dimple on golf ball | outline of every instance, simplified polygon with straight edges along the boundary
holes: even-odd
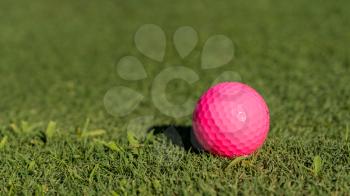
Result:
[[[201,146],[205,150],[217,155],[228,157],[246,156],[251,154],[263,145],[268,133],[269,129],[270,120],[268,107],[261,95],[251,87],[242,83],[236,82],[223,82],[212,87],[201,96],[195,108],[193,115],[193,133],[197,141]]]

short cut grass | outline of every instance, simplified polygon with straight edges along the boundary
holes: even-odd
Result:
[[[210,1],[206,0],[184,1],[125,1],[117,0],[95,1],[44,0],[20,1],[1,0],[0,6],[0,194],[71,194],[146,195],[150,194],[177,195],[234,195],[347,195],[350,189],[350,156],[349,131],[350,107],[349,68],[350,22],[349,1],[344,0],[334,1],[301,0],[291,1],[263,0],[252,3],[243,0],[231,1]],[[231,160],[177,146],[168,141],[164,134],[149,134],[146,140],[139,140],[126,132],[125,122],[140,114],[156,113],[155,123],[161,127],[165,125],[191,127],[191,118],[170,119],[157,112],[151,104],[142,104],[136,113],[124,118],[115,118],[106,112],[103,105],[103,98],[107,90],[117,85],[127,85],[142,93],[147,93],[153,78],[163,67],[180,63],[200,73],[200,80],[196,88],[180,85],[172,85],[170,95],[174,101],[184,100],[178,94],[196,99],[215,77],[224,70],[233,70],[240,74],[242,81],[257,89],[265,97],[271,112],[271,128],[269,136],[263,148],[250,157]],[[138,52],[133,43],[133,35],[139,26],[148,23],[157,24],[165,30],[169,42],[164,64],[151,61]],[[198,67],[201,49],[208,36],[221,33],[232,39],[235,45],[235,58],[229,65],[205,72]],[[179,26],[190,25],[199,32],[199,43],[189,57],[183,60],[177,55],[171,42],[171,35]],[[134,55],[142,61],[149,77],[141,82],[131,82],[123,80],[114,73],[114,64],[121,56]]]

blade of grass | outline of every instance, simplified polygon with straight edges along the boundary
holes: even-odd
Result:
[[[87,118],[84,124],[82,131],[83,133],[87,131],[90,123],[90,118]]]
[[[96,137],[106,134],[106,131],[102,129],[98,129],[96,130],[89,131],[87,132],[83,132],[81,136],[82,138],[95,137]]]
[[[15,124],[13,123],[11,124],[9,125],[11,126],[9,126],[12,131],[16,134],[20,134],[21,132],[20,128]]]
[[[225,171],[234,166],[238,164],[245,159],[247,158],[245,157],[241,156],[243,157],[238,157],[234,159],[234,160],[229,163],[229,164],[225,169]]]
[[[45,134],[48,139],[52,138],[56,131],[56,127],[57,123],[53,121],[50,121],[45,132]]]
[[[89,183],[92,183],[94,177],[96,172],[99,167],[99,166],[100,165],[96,164],[90,174],[89,179]]]
[[[112,141],[108,142],[107,142],[100,140],[95,140],[96,143],[100,144],[109,149],[113,151],[120,152],[124,151],[124,149],[116,144],[116,143]]]
[[[137,140],[135,136],[132,132],[128,132],[127,134],[127,138],[130,145],[130,146],[135,148],[140,146],[140,144],[138,140]]]
[[[322,160],[320,156],[318,155],[314,157],[313,162],[313,168],[312,170],[315,176],[318,176],[322,169]]]
[[[5,147],[7,143],[8,139],[8,137],[6,136],[4,136],[1,141],[0,144],[0,149],[6,148]]]

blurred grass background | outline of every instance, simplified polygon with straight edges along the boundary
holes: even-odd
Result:
[[[315,0],[307,1],[287,1],[265,0],[249,2],[243,0],[214,2],[205,0],[185,1],[120,1],[114,0],[98,1],[45,1],[41,0],[27,1],[17,1],[1,0],[0,6],[0,113],[1,135],[10,135],[9,143],[12,148],[1,152],[2,177],[0,191],[5,194],[11,190],[9,179],[13,178],[14,190],[28,189],[44,183],[52,192],[71,193],[98,191],[109,193],[113,190],[129,192],[144,189],[150,193],[176,194],[180,193],[209,192],[206,188],[228,194],[234,192],[247,193],[295,194],[324,193],[343,194],[349,191],[349,162],[348,125],[350,104],[349,71],[349,45],[350,41],[349,2],[344,0],[328,1]],[[167,66],[180,63],[196,70],[201,78],[196,87],[190,87],[188,91],[173,88],[173,97],[179,92],[196,99],[210,83],[211,79],[225,70],[234,70],[242,76],[243,81],[257,89],[266,99],[271,111],[271,130],[268,142],[259,158],[263,165],[273,165],[270,169],[253,169],[244,167],[225,173],[221,170],[229,160],[219,158],[204,154],[200,155],[189,153],[174,167],[169,166],[163,170],[147,161],[157,149],[153,146],[145,147],[144,153],[133,159],[131,154],[115,155],[111,152],[105,154],[100,151],[84,155],[86,159],[74,163],[65,152],[86,153],[82,143],[69,138],[43,150],[46,154],[61,146],[56,159],[42,160],[41,147],[32,147],[18,136],[11,136],[6,127],[10,124],[25,120],[34,123],[55,120],[63,131],[72,132],[89,117],[92,121],[91,126],[106,129],[108,136],[126,146],[123,125],[129,118],[118,119],[107,114],[103,106],[103,98],[108,89],[117,85],[128,85],[142,93],[148,93],[148,85],[157,73]],[[149,23],[159,25],[166,32],[168,44],[165,63],[156,63],[141,55],[134,46],[133,37],[139,26]],[[235,47],[235,59],[225,67],[208,71],[200,70],[199,59],[203,43],[213,34],[224,34],[233,40]],[[142,61],[150,77],[142,82],[131,83],[118,78],[114,67],[119,58],[126,55],[134,55]],[[185,25],[192,26],[199,34],[199,44],[187,59],[180,59],[172,45],[172,36],[177,28]],[[107,178],[100,177],[93,185],[64,177],[65,168],[61,168],[61,161],[66,160],[70,167],[81,168],[94,166],[97,160],[109,170],[99,172]],[[322,178],[311,177],[299,164],[310,166],[312,157],[319,153],[327,162]],[[191,125],[190,117],[174,120],[158,114],[156,122],[164,124]],[[19,158],[24,156],[39,160],[38,173],[26,174],[26,162]],[[139,113],[158,112],[149,104],[142,104]],[[83,179],[90,174],[88,169],[80,171]],[[44,176],[45,172],[58,172],[57,176]],[[157,181],[163,185],[161,189],[154,188]],[[126,162],[120,163],[118,156],[124,157]],[[169,144],[169,151],[176,150]],[[128,179],[122,186],[123,180]]]

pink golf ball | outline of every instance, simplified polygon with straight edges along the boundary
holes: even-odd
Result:
[[[252,88],[242,83],[236,82],[223,82],[212,87],[202,95],[197,104],[193,114],[193,132],[198,142],[201,146],[205,150],[217,155],[228,157],[246,156],[251,154],[263,145],[268,133],[269,129],[270,120],[268,107],[261,95]]]

